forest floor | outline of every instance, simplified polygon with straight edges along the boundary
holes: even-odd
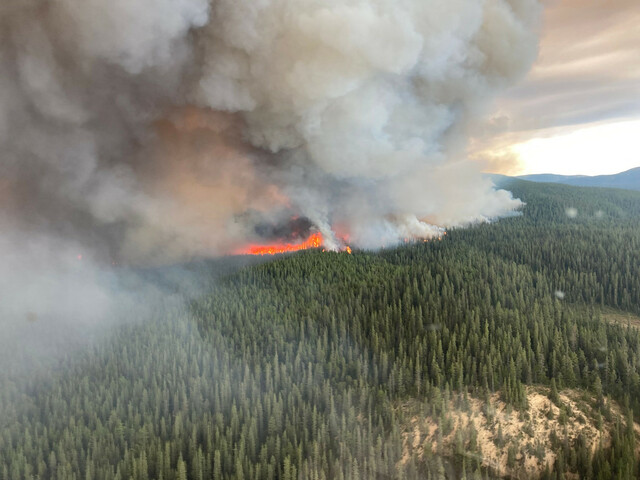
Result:
[[[404,450],[403,461],[408,461],[413,454],[420,459],[429,454],[448,456],[460,455],[479,460],[482,466],[489,469],[500,477],[523,478],[534,478],[543,472],[547,464],[551,468],[555,462],[558,443],[567,441],[571,444],[582,434],[592,452],[600,444],[608,447],[612,422],[601,421],[602,428],[598,427],[598,414],[594,397],[584,391],[568,390],[560,391],[560,406],[555,405],[548,397],[548,389],[536,386],[527,388],[529,409],[524,413],[508,407],[498,394],[492,395],[488,407],[484,400],[468,397],[466,401],[460,397],[451,401],[440,419],[421,414],[422,406],[417,402],[407,402],[400,407],[410,420],[404,431]],[[611,400],[607,400],[613,418],[623,416],[621,408]],[[635,424],[636,435],[640,437],[640,425]],[[510,462],[509,455],[510,448],[512,457]]]

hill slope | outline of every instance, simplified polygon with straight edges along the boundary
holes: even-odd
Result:
[[[640,167],[612,175],[588,176],[568,176],[549,174],[541,174],[520,176],[519,179],[535,182],[550,183],[557,183],[575,186],[611,188],[616,188],[634,190],[640,190]]]

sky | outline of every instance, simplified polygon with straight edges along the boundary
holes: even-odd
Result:
[[[485,162],[486,171],[508,174],[523,174],[544,173],[597,175],[615,173],[640,166],[640,27],[640,0],[559,0],[546,3],[538,60],[526,78],[497,100],[491,115],[476,133],[471,144],[471,154]]]

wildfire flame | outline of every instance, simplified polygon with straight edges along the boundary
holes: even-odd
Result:
[[[301,243],[296,244],[284,243],[280,243],[268,245],[251,245],[246,248],[236,252],[236,254],[243,255],[273,255],[287,253],[316,248],[320,248],[323,244],[324,240],[321,233],[318,232],[311,235],[308,239]]]
[[[235,251],[234,255],[273,255],[296,252],[311,249],[318,249],[322,247],[324,243],[324,239],[321,233],[317,232],[312,234],[303,242],[294,244],[288,243],[279,243],[267,245],[250,245]],[[352,248],[345,243],[341,251],[352,254]],[[326,252],[327,250],[323,248],[322,251]]]

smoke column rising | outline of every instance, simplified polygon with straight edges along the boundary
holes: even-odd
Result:
[[[322,232],[329,248],[339,244],[331,226],[343,225],[355,245],[370,248],[388,245],[407,236],[431,236],[439,231],[436,226],[460,225],[506,214],[521,204],[507,192],[495,190],[465,158],[465,131],[494,95],[527,73],[536,55],[539,6],[536,0],[83,0],[4,0],[0,8],[0,127],[0,227],[16,236],[44,238],[71,244],[109,262],[164,263],[191,257],[229,253],[239,244],[257,239],[265,224],[277,227],[294,217],[304,218]]]

